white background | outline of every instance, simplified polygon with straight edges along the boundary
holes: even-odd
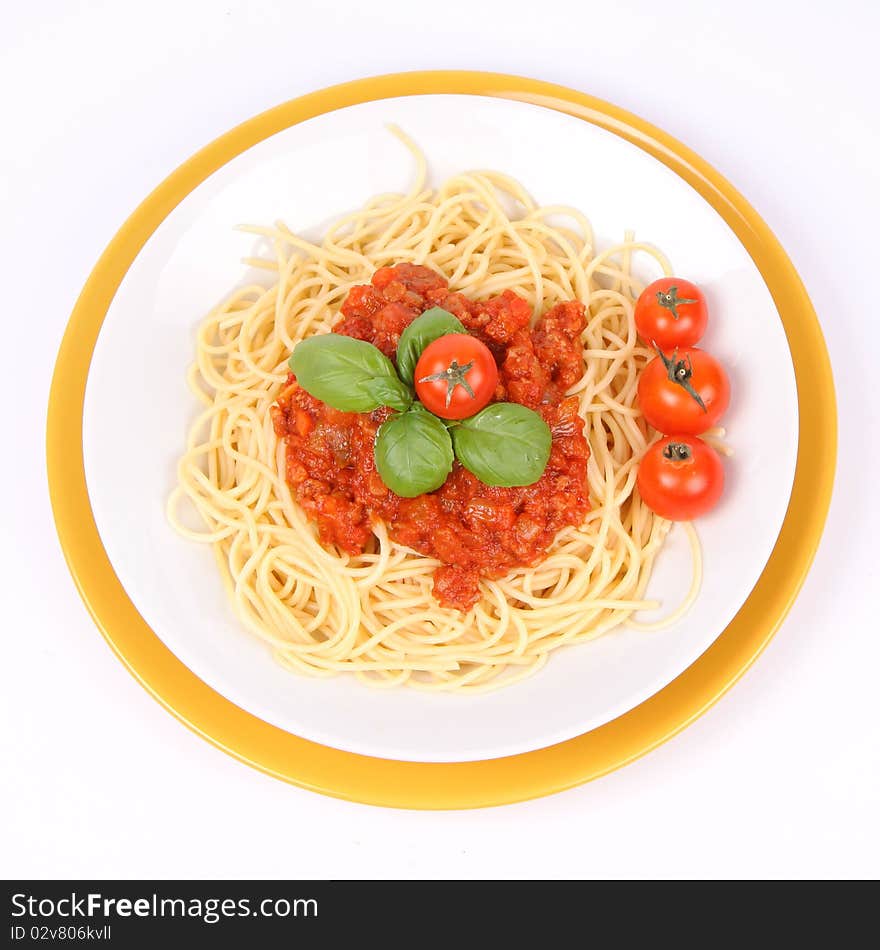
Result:
[[[870,0],[839,2],[808,14],[803,4],[739,2],[723,15],[714,5],[680,0],[542,4],[525,19],[506,2],[271,2],[156,0],[150,4],[88,1],[12,6],[0,37],[0,190],[3,291],[0,301],[4,386],[0,583],[2,587],[0,877],[598,877],[877,876],[880,871],[880,637],[876,614],[878,507],[877,233],[880,124],[876,102],[878,8]],[[838,478],[828,526],[810,577],[793,610],[762,658],[725,699],[689,729],[634,765],[587,786],[540,801],[474,812],[422,813],[386,810],[332,800],[282,784],[239,764],[191,734],[148,697],[112,655],[81,605],[55,540],[44,475],[45,407],[55,352],[77,294],[101,251],[132,208],[183,159],[231,126],[278,102],[330,84],[376,73],[419,68],[478,68],[530,75],[582,89],[640,114],[689,144],[735,183],[774,229],[799,269],[822,321],[836,373],[840,418]]]

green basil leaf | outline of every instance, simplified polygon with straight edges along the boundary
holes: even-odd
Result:
[[[472,417],[463,420],[451,430],[455,454],[461,464],[487,485],[509,487],[531,485],[543,474],[550,456],[552,437],[549,427],[539,414],[517,403],[497,403],[490,405]]]
[[[454,315],[439,307],[435,307],[426,311],[413,321],[402,333],[397,348],[397,367],[401,380],[412,386],[415,367],[422,352],[431,343],[442,336],[455,333],[467,333],[465,327]]]
[[[338,410],[352,412],[367,412],[386,404],[371,393],[365,385],[377,379],[397,381],[396,371],[391,361],[372,344],[343,335],[332,333],[308,338],[298,343],[289,361],[289,365],[299,384],[311,395]]]
[[[453,450],[449,434],[438,418],[427,412],[416,411],[391,416],[380,428],[377,434],[374,450],[376,466],[384,484],[400,497],[412,497],[435,490],[443,484],[452,468]]]
[[[409,410],[411,412],[420,412],[433,415],[423,404],[416,399],[412,403]],[[459,424],[459,420],[450,420],[434,416],[443,424],[443,425],[447,430]]]
[[[413,402],[412,391],[396,376],[390,377],[373,378],[360,384],[360,392],[376,402],[376,406],[387,406],[402,412],[408,411]]]

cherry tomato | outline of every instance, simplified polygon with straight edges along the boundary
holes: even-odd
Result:
[[[675,351],[669,357],[658,348],[658,356],[649,363],[640,376],[638,386],[639,405],[648,423],[663,434],[676,432],[697,435],[716,425],[728,406],[730,397],[730,388],[727,376],[721,364],[709,354],[697,348],[687,348]]]
[[[717,453],[699,438],[683,434],[666,437],[649,448],[640,462],[637,478],[637,486],[644,503],[659,516],[674,521],[689,521],[707,512],[716,505],[724,486],[724,470]]]
[[[472,416],[487,405],[494,393],[498,382],[498,369],[493,355],[486,345],[469,334],[449,334],[439,338],[426,347],[418,360],[414,374],[416,392],[419,399],[428,410],[441,418],[458,420]]]
[[[669,350],[679,347],[692,347],[703,337],[707,323],[707,310],[705,298],[701,290],[691,282],[676,277],[664,277],[648,285],[639,297],[635,307],[635,324],[639,334],[645,342]]]

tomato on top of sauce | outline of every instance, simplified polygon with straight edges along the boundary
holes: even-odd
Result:
[[[444,562],[434,573],[434,595],[442,605],[468,611],[479,600],[479,577],[499,578],[515,567],[535,566],[563,527],[580,524],[589,510],[587,472],[589,453],[576,398],[564,394],[584,373],[580,335],[585,325],[584,306],[576,300],[555,305],[530,329],[531,307],[511,290],[481,302],[449,291],[447,280],[427,267],[405,263],[376,270],[370,284],[351,288],[333,332],[369,341],[393,359],[402,330],[425,310],[438,305],[458,317],[470,333],[488,346],[499,368],[493,400],[518,402],[540,413],[553,433],[551,455],[542,477],[530,486],[509,488],[487,486],[456,462],[446,482],[436,491],[413,498],[400,498],[385,486],[375,468],[373,449],[377,429],[392,411],[385,408],[362,414],[339,412],[301,390],[292,374],[272,411],[276,435],[286,440],[286,478],[299,504],[317,525],[321,541],[354,555],[363,551],[371,540],[373,519],[382,519],[394,541]]]

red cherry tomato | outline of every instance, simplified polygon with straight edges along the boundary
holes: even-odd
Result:
[[[487,405],[495,392],[498,380],[498,369],[493,355],[486,345],[469,334],[449,334],[439,338],[426,347],[418,360],[414,374],[416,392],[420,401],[429,411],[442,418],[456,420],[472,416]]]
[[[640,462],[637,478],[637,486],[644,503],[659,516],[674,521],[689,521],[707,512],[715,506],[721,495],[724,483],[724,470],[717,453],[699,438],[683,434],[666,437],[649,448]]]
[[[715,426],[729,405],[730,388],[727,376],[721,364],[709,354],[696,348],[675,351],[669,356],[660,351],[658,356],[649,363],[639,378],[638,389],[639,405],[648,423],[660,432],[667,434],[675,432],[697,435]]]
[[[701,290],[691,282],[676,277],[664,277],[648,285],[639,297],[635,307],[635,324],[639,334],[646,343],[656,345],[665,350],[694,346],[703,336],[707,323],[707,310],[705,298]]]

